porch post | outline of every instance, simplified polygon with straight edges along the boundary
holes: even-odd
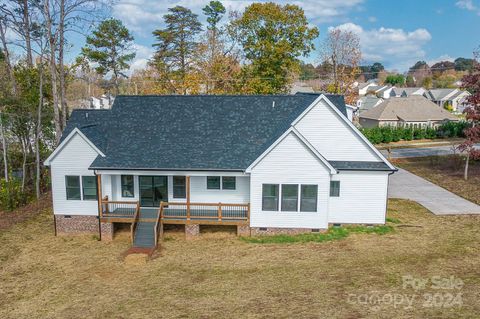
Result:
[[[187,220],[190,220],[190,176],[186,176],[186,193],[187,211]]]
[[[97,189],[98,213],[98,219],[99,237],[100,242],[102,239],[101,225],[102,209],[102,189],[101,176],[99,173],[97,176]]]

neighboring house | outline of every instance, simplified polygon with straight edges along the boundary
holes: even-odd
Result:
[[[235,225],[241,235],[259,234],[316,232],[327,229],[331,224],[385,224],[388,177],[396,170],[347,118],[343,95],[301,94],[293,95],[229,96],[118,96],[111,110],[74,110],[57,148],[44,163],[51,169],[53,208],[57,233],[97,232],[104,238],[111,238],[117,223],[130,223],[134,247],[155,247],[164,224],[184,224],[187,237],[198,235],[201,225]]]
[[[90,107],[93,109],[110,109],[113,104],[115,98],[112,95],[108,94],[104,94],[99,98],[95,97],[91,97],[90,100]]]
[[[468,91],[457,89],[432,89],[427,91],[425,95],[427,98],[441,107],[450,109],[454,112],[459,113],[463,112],[464,108],[468,106],[466,102],[466,98],[471,95]]]
[[[375,107],[384,101],[382,98],[379,98],[375,96],[369,95],[368,95],[358,99],[357,103],[357,107],[360,113]]]
[[[358,92],[359,96],[364,96],[368,93],[370,88],[374,87],[378,87],[378,85],[377,83],[372,81],[373,82],[359,83],[358,86]]]
[[[294,83],[293,83],[291,88],[290,91],[291,94],[302,93],[314,93],[314,91],[313,87],[307,85],[301,82],[296,82]]]
[[[425,94],[426,92],[426,90],[422,87],[415,87],[411,88],[395,88],[394,91],[396,97],[408,97],[413,95],[417,95],[421,96]]]
[[[384,86],[379,89],[376,90],[375,93],[376,96],[384,99],[388,99],[388,98],[396,96],[395,93],[395,88],[394,86],[386,85],[388,86]]]
[[[352,123],[354,115],[354,113],[355,115],[358,109],[356,106],[354,106],[346,104],[346,106],[345,104],[347,117]]]
[[[458,121],[458,118],[446,110],[438,106],[422,96],[413,95],[408,97],[393,98],[386,100],[377,106],[367,111],[359,113],[359,122],[362,127],[392,126],[397,127],[409,127],[416,128],[435,127],[447,121]]]

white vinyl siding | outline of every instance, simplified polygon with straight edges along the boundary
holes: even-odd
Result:
[[[54,214],[65,215],[98,215],[98,205],[96,200],[67,200],[66,191],[66,180],[65,176],[95,176],[93,171],[89,170],[88,168],[98,154],[79,134],[75,133],[75,135],[69,140],[65,146],[51,161],[52,193]]]
[[[311,109],[294,127],[310,142],[314,148],[328,160],[357,161],[379,161],[380,159],[376,153],[358,136],[352,130],[331,107],[327,105],[325,101],[321,101]]]
[[[340,181],[340,197],[329,197],[329,223],[352,223],[381,224],[385,223],[385,218],[387,194],[388,172],[345,172],[332,176],[332,180]]]
[[[251,195],[250,199],[251,207],[251,227],[257,227],[302,228],[327,228],[328,197],[330,177],[329,171],[321,161],[291,132],[265,156],[256,166],[252,168],[251,177]],[[280,206],[278,211],[262,211],[262,188],[264,184],[278,184],[281,189],[281,184],[312,185],[318,185],[317,204],[317,212],[286,212],[280,211]],[[279,194],[279,200],[281,203],[281,194]]]

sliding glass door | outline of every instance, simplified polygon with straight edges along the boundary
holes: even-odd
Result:
[[[140,201],[140,205],[144,207],[158,207],[161,201],[168,201],[168,193],[167,176],[139,176]]]

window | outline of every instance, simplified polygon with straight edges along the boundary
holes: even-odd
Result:
[[[263,184],[262,187],[262,210],[265,211],[278,211],[279,193],[279,185],[277,184]]]
[[[132,175],[122,175],[121,178],[121,185],[122,197],[134,197],[134,176]]]
[[[298,185],[296,184],[282,184],[282,199],[281,210],[284,211],[297,211],[298,209]]]
[[[81,198],[80,183],[80,177],[78,176],[66,176],[66,196],[67,200],[80,200]]]
[[[333,197],[339,197],[340,195],[340,181],[331,181],[330,184],[330,196]]]
[[[207,179],[207,189],[220,189],[220,176],[208,176]]]
[[[176,198],[186,198],[186,177],[184,176],[173,176],[173,197]]]
[[[222,177],[222,189],[229,190],[235,190],[236,188],[236,177],[224,177],[226,176]]]
[[[95,176],[82,176],[83,196],[83,200],[97,200],[97,181]]]
[[[301,185],[301,196],[300,211],[307,212],[316,212],[317,210],[317,195],[318,189],[317,185]]]

